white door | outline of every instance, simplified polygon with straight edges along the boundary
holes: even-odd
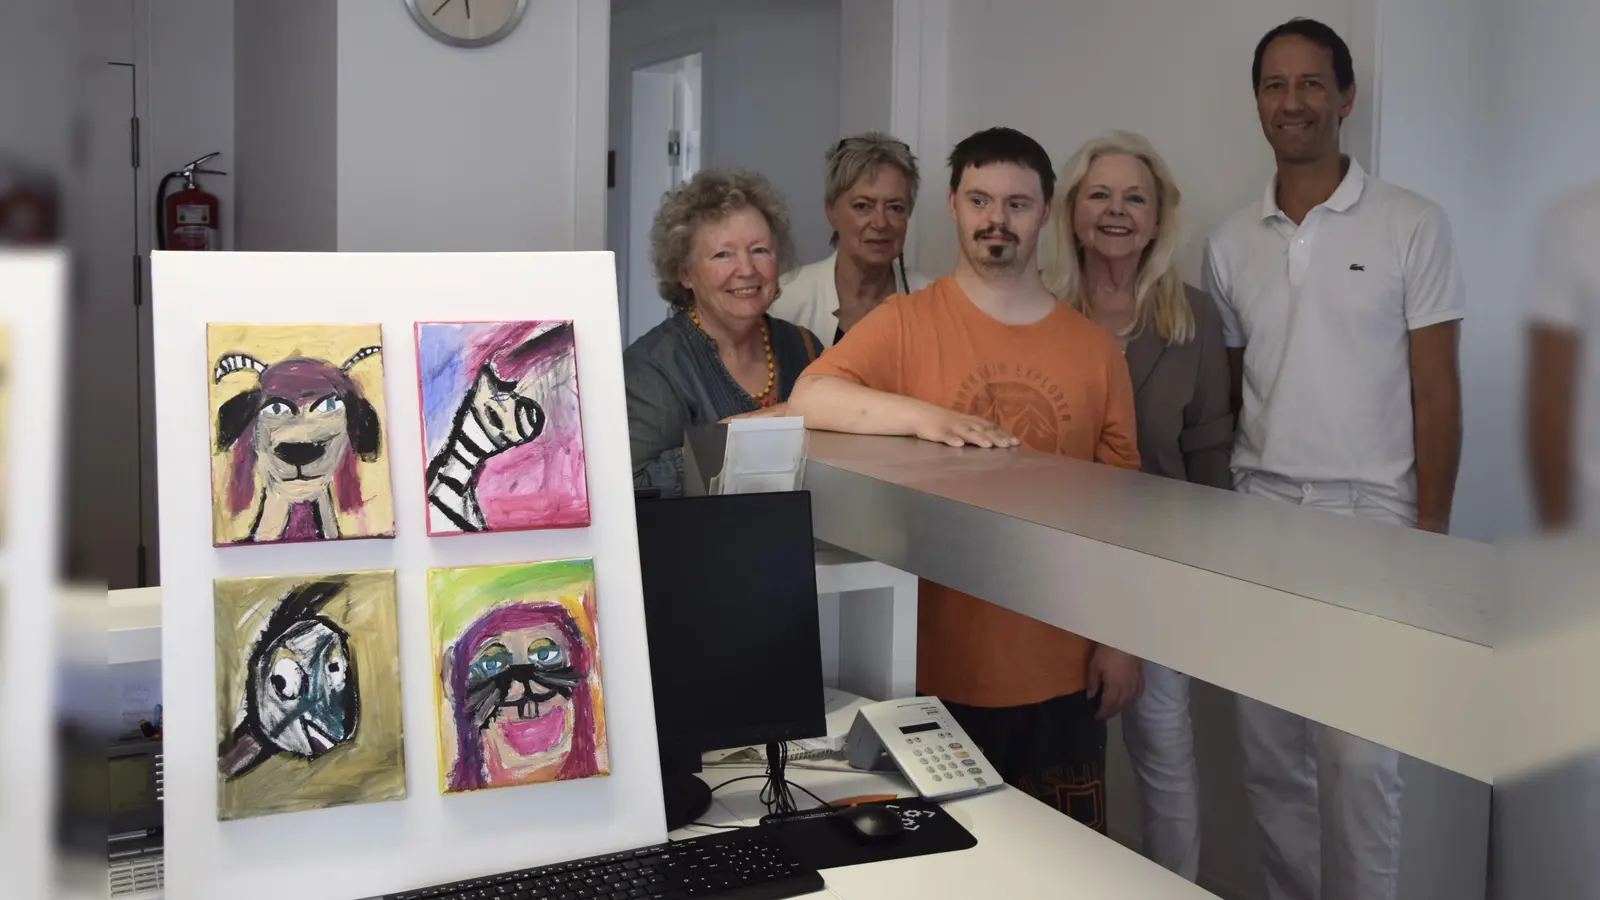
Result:
[[[671,73],[643,69],[632,72],[629,184],[629,256],[627,268],[627,343],[631,343],[665,319],[668,313],[667,303],[661,298],[650,257],[650,229],[662,198],[673,186],[673,162],[669,149],[674,122],[676,79]]]
[[[679,183],[691,179],[700,170],[701,142],[702,59],[700,54],[696,53],[683,58],[675,77],[674,130],[678,153],[675,159],[675,176]]]

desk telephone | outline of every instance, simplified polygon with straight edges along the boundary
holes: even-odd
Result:
[[[845,752],[851,767],[867,770],[878,769],[885,754],[923,798],[934,802],[1003,787],[1004,782],[938,698],[913,697],[870,704],[859,709],[846,739]]]

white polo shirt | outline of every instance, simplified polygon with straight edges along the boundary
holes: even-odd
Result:
[[[1600,354],[1594,344],[1600,339],[1600,183],[1567,197],[1556,206],[1540,236],[1531,319],[1575,331],[1582,336],[1576,388],[1575,431],[1576,448],[1575,464],[1579,487],[1578,516],[1582,521],[1600,523]]]
[[[1459,266],[1446,217],[1438,205],[1414,193],[1366,175],[1354,159],[1335,193],[1296,226],[1276,205],[1275,179],[1269,181],[1262,200],[1232,216],[1207,242],[1203,280],[1222,313],[1226,346],[1244,349],[1243,409],[1232,461],[1236,479],[1255,471],[1305,484],[1350,481],[1414,512],[1416,485],[1408,332],[1464,316],[1464,294]]]

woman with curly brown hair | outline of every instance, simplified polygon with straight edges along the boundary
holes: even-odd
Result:
[[[823,349],[812,332],[767,314],[778,293],[779,274],[793,261],[794,252],[788,213],[782,197],[766,178],[751,171],[706,169],[664,199],[651,228],[651,253],[662,296],[674,309],[668,319],[639,338],[623,353],[635,487],[655,487],[666,497],[681,494],[685,426],[723,421],[734,417],[783,415],[785,402],[799,374]]]

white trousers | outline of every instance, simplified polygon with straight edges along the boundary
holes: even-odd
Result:
[[[1242,696],[1238,698],[1238,728],[1243,756],[1246,793],[1262,839],[1268,900],[1395,900],[1399,877],[1402,783],[1396,751]],[[1235,485],[1239,491],[1349,515],[1414,526],[1414,510],[1350,484],[1293,484],[1258,474],[1247,474]]]
[[[1151,860],[1193,883],[1197,879],[1200,859],[1199,786],[1190,713],[1190,676],[1145,659],[1142,664],[1145,692],[1122,712],[1123,735],[1137,781],[1141,809],[1143,853]]]

